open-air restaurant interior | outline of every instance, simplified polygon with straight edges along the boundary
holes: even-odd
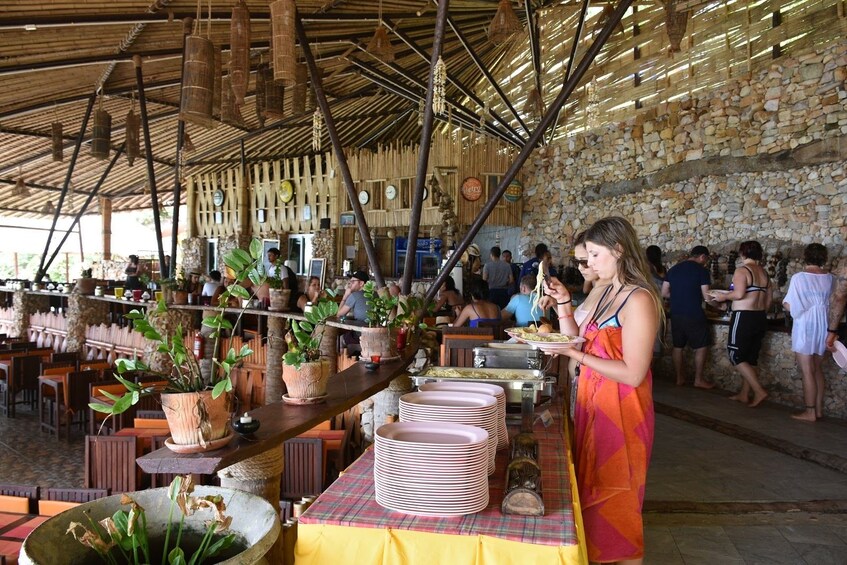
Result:
[[[847,4],[841,0],[125,0],[7,1],[0,4],[0,565],[265,563],[272,564],[847,564],[847,70]]]

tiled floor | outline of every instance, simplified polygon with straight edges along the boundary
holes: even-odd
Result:
[[[778,564],[847,565],[847,509],[847,474],[787,454],[777,446],[790,444],[826,456],[835,463],[844,462],[847,469],[847,424],[839,421],[826,421],[810,424],[790,420],[788,409],[767,403],[751,410],[716,393],[656,382],[654,394],[660,412],[656,418],[656,437],[646,493],[645,515],[646,565],[682,564],[687,565]],[[38,484],[42,486],[74,487],[83,485],[83,433],[77,430],[70,442],[39,432],[37,415],[21,407],[15,420],[0,416],[0,483]],[[733,430],[743,430],[742,437],[754,433],[771,439],[772,448],[733,437]],[[832,508],[815,510],[815,501],[830,501]],[[673,507],[683,503],[696,508],[679,514]],[[720,433],[712,429],[715,420],[728,424]],[[686,422],[668,414],[687,413]],[[744,505],[757,505],[759,512],[751,512]]]

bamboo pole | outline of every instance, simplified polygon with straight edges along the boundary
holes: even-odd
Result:
[[[377,287],[384,287],[385,283],[374,245],[369,232],[364,213],[356,195],[353,181],[348,162],[339,138],[322,83],[322,78],[317,68],[302,21],[298,12],[296,20],[296,28],[298,39],[309,69],[318,104],[323,115],[328,134],[332,143],[336,160],[341,170],[346,190],[355,215],[361,240],[365,248],[369,263],[373,271]]]
[[[40,282],[43,278],[49,265],[45,265],[45,261],[61,210],[63,202],[68,190],[71,179],[86,131],[88,122],[92,112],[97,95],[96,91],[90,97],[86,112],[83,119],[74,150],[68,169],[62,191],[59,198],[58,205],[56,207],[53,220],[38,270],[35,276],[35,281]]]
[[[181,195],[181,168],[183,143],[185,128],[184,120],[178,117],[177,140],[174,168],[173,205],[172,216],[171,259],[167,273],[161,272],[165,265],[162,258],[160,258],[160,275],[164,278],[170,278],[175,271],[177,259],[177,241],[179,221],[179,211]],[[183,62],[180,73],[180,87],[179,106],[182,107],[182,88],[184,80],[184,69],[185,49],[187,37],[191,34],[194,18],[188,17],[183,20],[183,35],[182,42]]]
[[[417,243],[423,204],[423,195],[431,146],[434,120],[434,112],[433,103],[436,66],[440,58],[441,54],[448,10],[449,0],[441,0],[438,4],[433,45],[430,63],[429,75],[424,108],[424,112],[415,182],[415,187],[410,215],[410,224],[403,276],[401,282],[401,293],[408,296],[411,292],[411,284],[415,274],[415,265],[417,258]]]
[[[112,199],[108,197],[100,197],[100,208],[102,219],[102,235],[103,257],[104,260],[111,260],[111,237]]]
[[[428,290],[424,300],[425,304],[431,302],[440,287],[490,215],[512,181],[532,152],[546,129],[552,123],[560,109],[574,90],[631,4],[634,0],[621,0],[582,59],[579,64],[539,123],[538,127],[534,130],[514,161],[502,178],[496,191],[492,194],[464,237]]]
[[[579,20],[575,33],[563,81],[563,87],[568,81],[581,37],[587,11],[589,4],[589,0],[583,0],[580,13]],[[552,142],[558,125],[561,114],[561,109],[557,112],[556,119],[553,124],[548,142]]]

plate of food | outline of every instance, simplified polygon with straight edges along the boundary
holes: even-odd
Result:
[[[511,328],[504,331],[519,341],[536,347],[547,353],[558,353],[565,349],[577,347],[578,348],[587,340],[579,336],[570,336],[552,332],[540,331],[536,331],[531,327],[526,328]]]

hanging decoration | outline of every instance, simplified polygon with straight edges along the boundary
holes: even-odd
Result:
[[[295,73],[296,77],[295,83],[292,90],[292,114],[296,116],[301,115],[305,113],[308,83],[308,71],[306,65],[302,63],[296,65]]]
[[[681,11],[678,11],[678,2],[675,0],[662,0],[662,4],[665,10],[665,20],[666,32],[670,42],[668,53],[669,54],[681,51],[681,43],[686,31],[690,10]]]
[[[243,0],[238,0],[232,11],[231,19],[230,40],[231,51],[230,52],[229,75],[235,106],[242,106],[249,86],[250,68],[250,46],[251,34],[249,9]]]
[[[595,129],[599,124],[599,97],[597,91],[597,84],[596,77],[595,75],[587,85],[586,99],[587,103],[586,112],[586,120],[588,129]]]
[[[214,92],[214,47],[211,41],[198,35],[192,35],[186,38],[180,113],[180,119],[186,122],[190,122],[205,127],[212,127],[213,123],[212,115]]]
[[[417,122],[419,126],[423,126],[424,108],[425,102],[422,98],[418,100],[418,115]]]
[[[22,167],[19,167],[19,174],[12,192],[12,196],[15,197],[25,198],[30,196],[30,192],[24,180],[22,172]]]
[[[69,212],[75,212],[74,195],[74,185],[72,181],[69,181],[68,185],[68,189],[66,197]]]
[[[383,23],[382,16],[382,0],[380,0],[379,5],[378,20],[378,24],[374,34],[367,47],[368,52],[382,61],[386,63],[392,63],[395,59],[395,52],[388,35],[387,30]]]
[[[446,107],[445,92],[445,88],[447,72],[446,64],[440,55],[433,72],[433,112],[436,114],[444,114]]]
[[[191,153],[195,151],[195,147],[189,135],[187,128],[186,128],[183,133],[182,148],[183,152],[187,153]],[[180,163],[184,162],[180,158]]]
[[[270,71],[269,65],[264,63],[261,60],[257,69],[256,78],[256,90],[257,94],[255,98],[256,102],[255,106],[256,110],[256,114],[260,127],[264,127],[265,123],[265,98],[264,94],[268,77],[272,75],[272,71]]]
[[[218,46],[214,46],[214,63],[213,70],[214,74],[213,89],[213,105],[212,112],[213,116],[219,117],[221,113],[222,81],[222,49]],[[218,121],[213,121],[213,127],[217,125]]]
[[[319,109],[315,109],[313,116],[313,130],[312,145],[313,151],[318,152],[320,151],[322,145],[323,123],[323,118]]]
[[[257,98],[261,96],[264,97],[263,111],[265,118],[272,119],[280,119],[284,117],[284,86],[278,81],[274,80],[272,71],[266,65],[264,71],[265,75],[263,92],[257,92]]]
[[[43,214],[50,215],[55,214],[55,208],[52,202],[53,201],[47,201],[43,206],[40,211]]]
[[[103,96],[101,91],[98,108],[94,112],[92,131],[91,150],[91,156],[100,159],[105,159],[109,158],[111,137],[111,116],[103,107]]]
[[[231,85],[231,77],[228,75],[222,78],[221,114],[221,121],[226,124],[236,126],[243,126],[244,122],[240,112],[240,108],[235,104],[235,100]]]
[[[306,99],[305,112],[307,113],[311,112],[317,108],[317,100],[316,91],[314,87],[315,83],[314,77],[312,77],[310,84],[306,89]],[[320,67],[317,67],[317,73],[319,77],[323,78],[323,73]],[[317,45],[315,48],[317,49]]]
[[[523,109],[524,113],[536,119],[540,119],[544,114],[545,110],[545,106],[543,98],[537,86],[533,86],[528,95]]]
[[[514,35],[523,31],[523,27],[520,22],[513,8],[510,0],[500,0],[494,17],[488,31],[488,37],[490,41],[498,45],[502,44],[510,40]]]
[[[274,80],[278,81],[284,86],[292,86],[297,82],[296,71],[297,64],[296,53],[296,32],[295,28],[296,8],[294,0],[277,0],[270,3],[271,24]]]
[[[51,124],[52,138],[52,161],[59,162],[63,161],[63,151],[64,147],[63,132],[63,124],[57,120]]]
[[[140,117],[134,112],[135,100],[134,95],[131,100],[131,106],[125,120],[126,136],[125,134],[126,148],[126,154],[128,165],[133,166],[135,159],[140,155]]]

